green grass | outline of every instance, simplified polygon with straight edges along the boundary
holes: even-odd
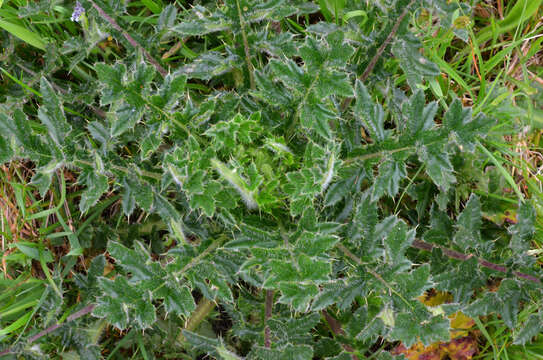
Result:
[[[487,140],[480,147],[490,160],[484,166],[495,166],[498,170],[498,175],[503,177],[511,191],[507,194],[487,194],[492,197],[503,203],[502,212],[514,211],[516,200],[507,205],[513,194],[520,199],[529,199],[536,204],[538,215],[537,225],[539,230],[532,244],[540,263],[543,259],[539,250],[543,245],[543,209],[542,174],[537,171],[543,165],[539,157],[542,128],[541,95],[543,87],[538,81],[542,76],[541,47],[543,40],[543,26],[538,22],[543,12],[540,1],[500,1],[504,6],[503,19],[499,20],[493,17],[471,18],[466,28],[469,34],[467,43],[458,40],[452,33],[421,24],[421,32],[425,37],[425,52],[441,69],[446,76],[429,87],[440,102],[455,97],[464,98],[473,104],[473,111],[500,115],[497,126],[508,139],[508,143]],[[537,337],[532,344],[523,347],[513,344],[513,335],[498,316],[477,321],[477,327],[483,336],[484,342],[476,359],[543,359],[543,336]],[[523,312],[523,318],[539,310],[532,307]],[[530,128],[529,133],[524,131],[525,126]],[[432,32],[437,32],[437,36],[430,36]],[[498,8],[489,8],[497,13]],[[534,63],[539,56],[539,63]]]

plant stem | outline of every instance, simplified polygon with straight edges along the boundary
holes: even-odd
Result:
[[[208,299],[204,297],[199,303],[196,309],[187,321],[184,330],[190,331],[194,331],[200,324],[211,312],[215,308],[216,304]],[[177,339],[181,343],[185,341],[184,335],[182,330]]]
[[[376,53],[370,61],[368,65],[363,73],[360,77],[360,82],[365,82],[373,70],[379,59],[382,55],[387,46],[391,43],[398,30],[401,23],[408,13],[410,8],[414,4],[415,0],[411,0],[409,4],[404,8],[404,10],[398,18],[391,31],[385,40],[378,49]],[[343,110],[347,109],[350,105],[353,99],[354,98],[350,97],[344,100],[341,107]]]
[[[159,173],[155,173],[143,170],[136,170],[136,172],[145,177],[151,178],[157,180],[161,180],[162,176],[163,175]],[[110,165],[111,168],[115,170],[120,171],[127,174],[133,174],[134,172],[135,171],[128,168],[115,165]],[[91,162],[85,160],[75,159],[74,162],[79,164],[82,165],[91,166],[95,165]]]
[[[406,299],[397,291],[379,274],[372,269],[365,267],[364,266],[364,270],[370,274],[385,286],[390,292],[395,294],[400,299],[410,308],[414,311],[413,305]],[[336,246],[347,256],[357,263],[358,265],[363,266],[365,265],[360,259],[351,252],[342,244],[338,243]]]
[[[330,327],[334,335],[344,335],[345,333],[341,326],[341,323],[334,318],[334,317],[329,314],[327,310],[322,310],[321,314],[322,313],[326,321]],[[342,346],[346,352],[354,352],[354,350],[350,345],[346,344],[342,344]],[[352,360],[359,360],[359,359],[356,355],[352,354],[351,355]]]
[[[96,305],[92,304],[87,306],[75,313],[69,316],[68,317],[65,322],[61,323],[57,323],[45,329],[28,339],[27,345],[31,344],[40,338],[54,331],[64,324],[73,321],[86,315],[93,311]],[[9,348],[0,353],[0,357],[8,354],[14,351]]]
[[[240,25],[243,42],[245,54],[245,60],[247,65],[250,83],[250,87],[253,91],[256,87],[254,77],[254,69],[250,59],[250,52],[248,40],[247,35],[245,29],[245,20],[244,20],[240,5],[239,0],[236,0],[238,14],[240,22]]]
[[[168,72],[159,64],[157,60],[156,60],[128,33],[119,26],[118,23],[101,8],[92,0],[89,0],[92,5],[98,12],[113,28],[121,33],[131,45],[140,50],[141,50],[144,55],[147,59],[163,77],[167,75]]]
[[[269,327],[267,324],[268,319],[272,317],[273,303],[274,294],[273,290],[266,290],[265,314],[265,347],[270,349],[271,345],[271,332]]]
[[[387,46],[391,43],[398,30],[401,23],[408,13],[410,8],[414,4],[415,0],[411,0],[409,4],[406,6],[401,14],[398,18],[391,31],[383,43],[378,49],[376,53],[371,60],[363,73],[360,78],[362,82],[366,81],[369,76],[373,70],[379,59],[382,55]]]
[[[405,147],[399,148],[391,150],[384,150],[368,154],[357,156],[343,160],[344,163],[347,164],[357,161],[361,161],[384,156],[389,154],[393,154],[399,152],[414,149],[414,146],[407,146]]]
[[[472,254],[465,254],[445,247],[440,245],[426,242],[425,241],[416,239],[411,245],[410,247],[431,252],[435,248],[439,248],[447,257],[463,261],[466,261],[475,256]],[[508,273],[509,271],[505,266],[496,264],[480,258],[477,258],[479,265],[503,273]],[[348,257],[354,261],[359,265],[365,265],[361,260],[342,244],[338,243],[336,246]],[[541,284],[541,280],[535,276],[516,271],[512,271],[512,274],[519,278]],[[375,275],[370,272],[370,274]]]
[[[440,245],[430,243],[420,240],[416,240],[412,243],[411,247],[431,252],[435,248],[439,248],[447,257],[452,258],[463,261],[466,261],[475,256],[472,254],[466,254],[450,249],[444,247]],[[509,271],[505,266],[496,264],[480,258],[477,258],[478,264],[489,269],[504,273],[508,273]],[[535,276],[516,271],[513,271],[512,274],[519,278],[541,284],[541,280]]]

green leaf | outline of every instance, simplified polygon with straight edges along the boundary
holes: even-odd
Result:
[[[416,139],[425,131],[431,129],[434,125],[434,118],[438,109],[437,104],[435,101],[425,105],[425,101],[424,92],[421,90],[417,90],[413,96],[409,100],[409,102],[404,103],[401,114],[407,117],[407,128],[411,136]]]
[[[327,35],[325,44],[321,44],[317,40],[310,36],[306,37],[304,44],[300,49],[300,54],[307,66],[310,72],[317,70],[326,64],[333,68],[345,68],[345,66],[354,52],[354,50],[350,45],[345,42],[343,31],[334,31]]]
[[[326,103],[328,97],[335,96],[352,96],[352,89],[346,73],[344,71],[346,63],[353,53],[352,47],[345,43],[343,32],[337,31],[326,35],[326,42],[320,42],[311,36],[306,37],[304,44],[300,49],[300,54],[304,61],[304,67],[299,66],[292,60],[288,59],[281,61],[272,59],[268,66],[272,73],[291,91],[296,99],[297,107],[296,113],[303,127],[312,130],[325,139],[332,139],[332,132],[329,122],[338,117],[335,110],[331,110],[330,105]],[[274,98],[278,98],[278,89],[269,82],[259,81],[263,86],[260,93],[264,95],[268,101]],[[341,71],[334,71],[334,69],[341,69]]]
[[[318,313],[311,313],[309,314],[300,314],[299,316],[291,317],[274,317],[269,319],[268,323],[272,336],[276,339],[279,345],[290,343],[306,344],[311,337],[311,330],[319,323],[321,319]]]
[[[375,180],[372,189],[372,195],[371,197],[372,201],[376,201],[386,194],[391,197],[395,197],[399,190],[400,181],[407,176],[405,162],[402,162],[394,160],[387,160],[379,166],[379,174]]]
[[[129,81],[125,87],[124,98],[128,104],[134,106],[136,110],[140,110],[147,105],[148,101],[147,100],[150,94],[150,86],[155,74],[155,67],[148,65],[143,62],[135,64],[130,70],[129,75]]]
[[[321,285],[321,290],[312,303],[311,308],[312,311],[318,311],[326,308],[334,304],[336,304],[339,309],[344,310],[350,308],[353,302],[357,296],[364,296],[367,292],[366,285],[366,281],[360,278],[352,278],[346,282],[340,280],[328,282]]]
[[[137,281],[151,279],[154,275],[152,270],[145,264],[150,260],[150,256],[147,251],[140,242],[136,242],[136,245],[140,251],[136,251],[128,248],[115,241],[109,241],[107,248],[108,252],[124,270],[132,275],[131,280]]]
[[[258,209],[258,205],[254,198],[254,190],[251,190],[245,179],[244,179],[238,174],[234,171],[230,170],[225,164],[216,159],[212,159],[211,163],[214,169],[218,172],[220,176],[228,182],[238,193],[241,197],[246,206],[250,210]]]
[[[480,242],[480,228],[482,224],[481,211],[481,205],[479,199],[476,195],[472,194],[458,218],[456,226],[457,229],[453,240],[464,252],[470,248],[477,248]]]
[[[530,246],[530,242],[534,234],[535,230],[536,212],[534,207],[527,202],[519,204],[519,208],[517,214],[517,223],[509,228],[510,233],[512,234],[511,242],[509,247],[512,249],[513,253],[518,254],[523,257],[525,256],[525,251],[529,250]]]
[[[10,146],[5,139],[1,136],[0,137],[0,163],[6,163],[10,161],[14,155],[14,154]]]
[[[297,172],[291,172],[286,175],[289,183],[285,187],[285,191],[290,195],[291,199],[290,213],[294,216],[300,215],[307,207],[312,205],[314,196],[321,190],[318,182],[316,179],[315,169],[303,169]]]
[[[242,358],[237,356],[237,355],[232,352],[228,351],[223,345],[216,349],[221,359],[226,360],[241,360]]]
[[[228,282],[230,274],[219,271],[221,270],[214,263],[203,261],[193,267],[186,275],[190,282],[202,292],[204,296],[211,300],[215,300],[216,299],[228,303],[232,303],[234,300],[233,295]]]
[[[150,185],[140,181],[136,178],[127,176],[123,178],[123,182],[122,182],[124,190],[123,197],[123,210],[127,207],[126,209],[129,210],[133,206],[134,202],[142,209],[148,212],[150,211],[153,203],[153,190]],[[126,215],[130,215],[128,214],[125,212]]]
[[[342,353],[336,356],[326,358],[328,359],[326,360],[352,360],[352,354],[346,352],[342,352]],[[387,354],[390,354],[387,352],[383,353],[388,356]],[[390,355],[390,360],[392,359],[392,355]],[[379,356],[377,359],[381,360],[381,356],[380,358]],[[386,360],[385,359],[384,357],[382,360]],[[387,360],[389,360],[388,358]]]
[[[292,263],[274,259],[269,262],[270,276],[264,283],[263,286],[265,288],[272,288],[277,287],[279,282],[292,282],[296,281],[299,277],[299,275],[295,265]]]
[[[328,250],[332,248],[339,242],[340,238],[336,236],[317,233],[307,232],[303,232],[297,241],[295,245],[297,250],[306,254],[310,256],[317,256],[326,254]]]
[[[280,349],[269,349],[262,347],[258,346],[254,346],[250,354],[250,359],[269,360],[305,360],[313,358],[313,348],[308,345],[295,345],[289,344],[284,347]]]
[[[350,82],[346,73],[335,71],[330,71],[328,72],[322,72],[322,75],[318,78],[318,82],[315,85],[315,92],[317,97],[322,98],[333,95],[338,96],[349,97],[353,95],[353,90]]]
[[[3,135],[0,135],[0,146],[4,146],[4,156],[14,156],[20,151],[22,155],[40,163],[50,162],[51,158],[50,151],[38,135],[34,135],[30,126],[30,122],[26,115],[19,109],[15,109],[12,119],[4,113],[0,112],[0,131]],[[11,146],[12,141],[19,147],[14,150]]]
[[[396,276],[395,280],[399,285],[402,295],[407,299],[414,299],[423,294],[425,290],[431,288],[433,284],[430,280],[430,268],[429,264],[425,264],[407,273],[401,273]]]
[[[157,14],[161,13],[161,6],[153,1],[154,0],[142,0],[142,3],[150,10],[155,14]]]
[[[301,88],[305,87],[308,83],[308,80],[304,73],[303,69],[296,64],[293,60],[288,59],[284,61],[279,61],[275,59],[271,59],[269,65],[271,71],[274,75],[274,77],[280,80],[289,88],[297,92],[301,95]]]
[[[155,294],[155,298],[164,298],[164,306],[167,313],[173,313],[182,316],[189,317],[196,308],[196,305],[190,290],[187,286],[180,286],[174,283],[168,283],[168,284],[159,289]]]
[[[331,206],[336,204],[343,199],[349,197],[353,191],[360,191],[360,187],[361,183],[368,175],[365,169],[357,166],[337,166],[336,174],[339,179],[337,182],[333,182],[327,189],[324,201],[325,201],[325,206]]]
[[[441,212],[434,207],[432,207],[430,214],[430,226],[428,230],[424,233],[423,238],[427,242],[439,244],[446,245],[452,237],[453,233],[453,227],[450,219],[445,213]]]
[[[299,270],[299,276],[298,281],[307,281],[315,283],[323,282],[328,280],[331,272],[331,265],[329,261],[321,260],[314,257],[310,257],[304,254],[297,256],[296,260]]]
[[[186,242],[185,234],[183,228],[183,224],[182,217],[172,204],[165,198],[161,195],[156,193],[154,195],[154,211],[158,213],[167,225],[170,231],[175,238],[182,243]]]
[[[487,292],[481,297],[470,304],[465,308],[465,314],[471,317],[484,316],[499,311],[501,307],[500,301],[497,296],[496,292]]]
[[[95,121],[88,124],[87,128],[93,138],[104,145],[105,148],[111,139],[110,130],[107,128],[101,123],[97,121]]]
[[[46,248],[39,249],[40,245],[35,243],[34,243],[20,241],[13,243],[14,248],[15,247],[24,254],[33,260],[40,261],[40,252],[43,252],[43,257],[45,262],[48,263],[53,261],[53,257],[50,251]]]
[[[130,216],[133,212],[135,208],[136,204],[135,197],[132,191],[131,187],[126,184],[126,180],[123,179],[122,207],[123,211],[123,212],[126,216]]]
[[[143,115],[143,111],[139,110],[133,106],[126,103],[122,103],[116,111],[114,116],[112,120],[111,129],[111,137],[117,137],[121,135],[127,131],[134,128],[136,124],[140,121]]]
[[[193,62],[182,67],[177,71],[181,74],[185,74],[188,78],[192,78],[204,80],[209,80],[213,78],[224,74],[239,66],[241,62],[240,58],[236,55],[230,54],[226,57],[217,52],[213,52],[211,51],[198,56]]]
[[[174,5],[170,4],[167,5],[167,6],[163,8],[160,14],[158,21],[158,27],[159,31],[172,28],[175,23],[175,22],[177,15],[177,9]]]
[[[163,82],[156,95],[154,95],[150,98],[152,103],[165,111],[169,111],[174,108],[183,97],[185,89],[187,78],[185,75],[175,73],[166,75]]]
[[[224,191],[222,186],[219,182],[211,181],[206,185],[204,191],[200,194],[193,194],[190,200],[190,206],[193,208],[197,208],[202,210],[205,215],[212,217],[215,213],[216,206],[216,202],[220,195],[221,191]]]
[[[486,137],[494,121],[480,112],[475,118],[472,118],[472,112],[471,108],[463,108],[460,100],[455,99],[450,106],[443,119],[443,125],[448,131],[452,133],[454,139],[459,146],[468,151],[473,152],[477,143],[477,137]]]
[[[504,322],[510,329],[514,329],[516,327],[521,298],[521,288],[518,282],[513,279],[504,279],[501,283],[497,293],[497,297],[500,301],[499,305],[496,310],[501,316]]]
[[[408,230],[407,225],[401,220],[396,220],[393,226],[389,230],[387,235],[384,239],[384,243],[386,254],[387,262],[395,266],[405,266],[409,261],[405,257],[405,253],[415,239],[415,235],[414,231]]]
[[[420,161],[424,163],[426,172],[435,184],[440,187],[443,191],[447,191],[452,184],[456,182],[456,178],[453,174],[454,169],[449,159],[449,155],[441,143],[438,142],[433,144],[421,146],[418,150],[418,154]]]
[[[43,104],[38,110],[38,117],[46,126],[48,130],[48,134],[59,147],[63,147],[65,143],[65,139],[71,129],[71,128],[67,122],[64,113],[64,109],[61,103],[51,85],[43,76],[40,81],[40,90],[42,94]]]
[[[417,89],[416,84],[421,84],[424,78],[438,76],[440,73],[439,67],[420,54],[421,41],[411,34],[410,35],[395,39],[392,50],[394,55],[399,59],[400,65],[407,77],[408,84],[413,89]]]
[[[221,345],[220,341],[216,339],[211,338],[186,330],[182,330],[182,334],[188,343],[197,349],[206,353],[217,358],[218,354],[216,349],[220,347]]]
[[[531,342],[532,338],[536,336],[540,333],[543,328],[543,322],[540,316],[536,314],[531,314],[527,321],[523,323],[521,328],[515,335],[513,343],[516,344],[523,345],[529,342]]]
[[[261,133],[261,129],[259,125],[260,117],[260,113],[254,113],[248,118],[246,118],[240,114],[238,114],[232,119],[228,121],[222,121],[215,124],[204,133],[215,141],[212,141],[219,151],[220,150],[234,151],[238,144],[248,144],[254,141],[259,136],[255,134]]]
[[[336,118],[336,113],[330,110],[320,103],[317,99],[310,95],[307,102],[303,103],[300,113],[301,124],[305,127],[314,131],[325,139],[332,139],[333,137],[332,131],[330,127],[330,121]]]
[[[171,30],[182,35],[191,36],[200,36],[229,29],[234,24],[231,20],[227,18],[219,12],[215,12],[211,13],[202,6],[194,6],[189,17],[190,20],[185,20],[174,26]]]
[[[279,287],[281,291],[281,296],[278,300],[279,303],[287,304],[291,306],[295,310],[299,312],[306,312],[312,300],[319,292],[317,286],[312,284],[305,285],[298,283],[281,283]]]
[[[375,229],[378,222],[378,210],[376,202],[371,201],[369,191],[366,191],[357,202],[353,216],[353,220],[348,235],[351,240],[358,244],[364,244],[368,245],[372,242]]]
[[[425,316],[419,319],[417,315],[408,313],[401,313],[396,316],[393,329],[390,334],[391,339],[399,340],[408,348],[418,341],[420,341],[427,346],[433,343],[441,341],[447,341],[450,339],[449,328],[449,320],[440,316],[434,316],[427,320]]]
[[[367,89],[361,81],[357,80],[355,87],[355,93],[356,103],[354,109],[355,116],[363,122],[373,140],[377,142],[382,142],[387,138],[387,134],[384,128],[384,112],[382,106],[378,103],[374,103],[369,94]]]
[[[111,104],[122,99],[124,91],[124,83],[126,76],[126,66],[122,63],[117,63],[112,66],[107,65],[103,63],[96,63],[94,67],[98,77],[99,81],[103,84],[102,95],[99,102],[103,105]]]
[[[16,141],[21,147],[28,147],[32,146],[33,139],[29,121],[25,114],[19,109],[16,109],[13,115],[13,120],[5,114],[0,112],[0,130],[2,131],[2,135],[8,138],[13,137]]]
[[[92,259],[91,263],[86,275],[84,275],[81,273],[75,273],[74,278],[75,284],[81,289],[82,293],[82,297],[85,299],[93,299],[97,296],[101,295],[101,290],[98,285],[98,280],[104,273],[106,262],[105,255],[98,255]]]
[[[102,195],[107,191],[109,187],[108,182],[108,178],[104,175],[98,173],[94,170],[85,170],[80,174],[78,182],[87,186],[81,195],[81,199],[79,205],[80,211],[85,214],[92,206],[96,204]]]
[[[37,169],[36,173],[34,175],[31,180],[31,183],[37,187],[40,195],[43,199],[50,188],[52,180],[52,177],[54,173],[55,165],[52,170],[50,165],[45,167]]]
[[[224,245],[225,248],[239,249],[246,248],[256,247],[267,248],[271,248],[276,247],[281,240],[280,239],[279,235],[262,229],[253,227],[246,224],[240,224],[240,233],[235,235],[235,239],[231,241]]]
[[[259,1],[253,2],[253,6],[251,6],[246,12],[244,8],[243,16],[246,22],[251,23],[258,22],[263,20],[267,20],[273,18],[278,18],[280,19],[287,16],[290,14],[294,13],[294,10],[284,9],[289,7],[289,4],[285,4],[285,0],[269,0],[264,2]],[[280,17],[275,14],[279,13]]]
[[[254,71],[255,81],[257,89],[254,93],[254,96],[263,101],[273,106],[277,106],[283,104],[285,105],[290,103],[292,100],[284,86],[280,83],[276,83],[272,81],[271,77],[261,71]],[[277,62],[277,60],[272,59],[269,66],[272,66],[273,62]]]
[[[143,329],[150,327],[155,323],[156,319],[155,309],[152,303],[150,292],[142,292],[134,285],[129,284],[125,276],[117,276],[113,281],[105,278],[99,278],[99,285],[102,290],[104,295],[98,299],[97,304],[93,311],[93,315],[100,318],[107,318],[109,323],[122,330],[127,328],[132,324],[138,328]]]

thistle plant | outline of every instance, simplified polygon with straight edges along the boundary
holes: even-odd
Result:
[[[84,327],[101,318],[111,328],[151,337],[159,334],[161,344],[194,357],[202,353],[218,359],[360,359],[377,348],[377,358],[392,359],[391,344],[426,344],[450,340],[450,315],[461,311],[473,318],[497,312],[514,332],[516,343],[524,344],[541,329],[541,313],[521,324],[517,315],[526,303],[541,303],[541,268],[529,254],[536,214],[529,199],[519,198],[516,225],[500,226],[483,217],[486,202],[478,195],[457,192],[470,170],[464,161],[484,162],[484,138],[499,140],[499,129],[493,116],[465,106],[459,98],[434,101],[427,84],[441,74],[439,67],[423,55],[421,39],[412,31],[411,21],[427,12],[462,41],[466,33],[454,26],[454,16],[471,11],[466,5],[443,0],[354,2],[322,19],[322,7],[313,2],[272,0],[266,1],[240,0],[208,1],[184,10],[174,3],[159,7],[153,23],[136,26],[130,22],[125,2],[98,0],[77,1],[71,19],[89,18],[88,36],[66,41],[64,54],[55,59],[72,68],[83,66],[90,82],[72,81],[70,92],[56,90],[61,81],[55,74],[41,74],[37,112],[29,111],[29,104],[0,105],[0,162],[27,159],[36,166],[31,183],[43,197],[56,184],[57,174],[68,168],[78,174],[78,213],[85,218],[101,200],[117,195],[123,223],[130,229],[139,221],[153,221],[155,233],[109,236],[104,254],[99,254],[74,231],[65,237],[70,251],[54,268],[67,274],[81,255],[92,259],[86,273],[78,273],[70,283],[55,278],[63,296],[50,294],[60,304],[73,304],[73,292],[89,315],[71,319]],[[89,32],[109,34],[119,43],[111,58],[90,53],[85,47],[97,44]],[[198,327],[214,310],[232,321],[228,331],[216,336]],[[431,289],[449,293],[452,300],[436,309],[427,307],[417,299]],[[176,60],[161,59],[163,43],[190,47]],[[90,342],[77,338],[68,324],[62,330],[81,356]],[[368,18],[340,18],[348,10],[362,10]],[[490,278],[500,282],[495,292],[488,291],[485,285]],[[32,352],[23,340],[17,351]],[[149,238],[161,236],[158,249]]]

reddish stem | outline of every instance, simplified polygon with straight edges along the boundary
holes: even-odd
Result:
[[[141,50],[147,59],[156,69],[162,76],[166,76],[167,72],[141,45],[133,38],[132,38],[130,34],[123,30],[114,19],[110,16],[92,0],[89,1],[92,5],[105,20],[116,30],[122,33],[122,34],[130,44],[136,48]]]
[[[341,323],[338,321],[325,310],[322,310],[322,313],[330,327],[332,331],[335,335],[344,335],[345,333],[341,326]],[[350,352],[354,352],[354,350],[350,345],[346,344],[342,344],[343,347],[345,351]],[[354,360],[359,360],[359,359],[356,355],[352,354],[351,353],[351,358]]]

